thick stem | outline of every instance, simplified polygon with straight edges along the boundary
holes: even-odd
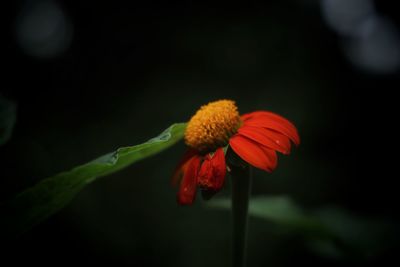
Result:
[[[252,172],[251,167],[244,167],[246,168],[238,167],[233,167],[231,171],[232,183],[232,204],[233,226],[233,248],[232,267],[242,267],[246,266],[247,232],[248,211],[249,195],[250,197]]]

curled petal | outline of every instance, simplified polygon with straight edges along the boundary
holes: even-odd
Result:
[[[188,149],[185,153],[180,161],[176,167],[174,171],[172,176],[171,183],[174,187],[175,186],[178,184],[182,177],[187,167],[189,162],[197,153],[194,149]]]
[[[191,158],[187,164],[187,168],[184,172],[183,176],[178,193],[177,198],[179,204],[184,205],[188,205],[192,204],[196,196],[197,180],[199,170],[200,162],[200,156],[195,156]]]
[[[277,162],[276,154],[273,150],[263,146],[248,138],[239,134],[237,134],[230,139],[229,143],[234,152],[245,161],[253,166],[271,173],[275,169]]]
[[[242,115],[243,126],[248,126],[261,127],[273,130],[283,134],[292,140],[296,145],[300,145],[300,139],[296,128],[291,122],[279,115],[271,112],[265,111],[258,111]]]
[[[289,140],[286,136],[274,131],[264,128],[260,127],[248,126],[245,125],[238,129],[238,134],[246,137],[258,143],[271,149],[275,150],[284,154],[289,154],[290,152],[291,145]]]
[[[201,165],[198,177],[198,184],[199,186],[204,188],[208,188],[213,175],[211,160],[209,159],[209,155],[207,155],[204,159],[203,163]]]
[[[208,154],[203,162],[199,172],[198,181],[199,186],[206,190],[219,191],[222,187],[224,183],[225,179],[226,171],[226,166],[224,153],[222,148],[218,148],[213,155]]]

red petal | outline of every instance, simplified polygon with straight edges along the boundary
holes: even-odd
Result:
[[[289,154],[291,146],[289,139],[285,136],[276,132],[260,127],[256,127],[243,125],[238,131],[238,134],[242,135],[254,141],[267,147],[275,150],[280,152],[284,154]]]
[[[201,166],[198,177],[198,185],[201,187],[208,187],[209,182],[212,178],[212,170],[211,159],[210,161],[208,154],[204,159],[204,160]]]
[[[188,149],[185,153],[175,169],[171,180],[171,184],[174,186],[176,186],[178,184],[182,177],[183,172],[184,173],[190,159],[198,153],[196,151],[192,149]]]
[[[243,125],[250,126],[262,127],[274,130],[278,132],[283,134],[289,138],[297,145],[301,142],[296,128],[291,122],[279,115],[271,112],[263,111],[257,111],[242,115]]]
[[[226,171],[226,166],[224,152],[222,148],[218,148],[213,156],[207,155],[202,165],[199,173],[198,184],[204,189],[208,190],[219,191],[222,187],[224,183],[225,179]]]
[[[266,171],[271,172],[276,166],[277,162],[276,153],[272,150],[257,143],[248,138],[241,135],[235,135],[230,139],[229,143],[234,152],[240,156],[243,160],[247,162],[253,166]]]
[[[271,166],[270,167],[272,172],[277,166],[277,155],[275,151],[267,147],[260,145],[260,147],[267,156],[269,158]]]
[[[189,161],[182,180],[180,186],[177,197],[178,201],[179,204],[184,205],[188,205],[192,204],[194,200],[196,195],[197,183],[197,179],[200,163],[200,156],[194,156]]]
[[[223,148],[218,148],[220,149],[217,149],[215,154],[211,161],[213,168],[213,174],[215,178],[215,184],[214,189],[219,191],[222,187],[224,183],[226,174],[226,164],[224,152]]]

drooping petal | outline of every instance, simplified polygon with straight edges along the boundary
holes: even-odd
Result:
[[[213,174],[211,160],[209,159],[209,155],[204,156],[204,160],[201,165],[198,177],[198,185],[201,187],[208,187]]]
[[[252,126],[243,125],[238,131],[238,134],[246,137],[254,141],[271,149],[273,149],[284,154],[289,154],[290,152],[291,145],[288,137],[279,133],[265,128]]]
[[[278,160],[277,155],[275,150],[269,148],[262,145],[260,145],[260,147],[267,156],[269,158],[271,166],[270,164],[270,168],[272,172],[277,166],[277,162]]]
[[[203,162],[199,173],[198,180],[198,184],[202,189],[214,191],[219,191],[222,187],[224,183],[226,174],[226,166],[224,153],[222,148],[218,148],[213,155],[208,154]]]
[[[244,136],[237,134],[230,139],[229,143],[234,152],[239,156],[245,161],[253,166],[271,173],[274,168],[275,168],[277,163],[276,154],[273,150],[263,146]]]
[[[183,176],[183,174],[188,165],[189,161],[193,158],[192,157],[196,155],[198,153],[193,149],[188,149],[184,154],[182,158],[176,167],[174,171],[172,176],[171,183],[174,186],[176,186],[179,182]]]
[[[213,168],[213,174],[215,178],[215,183],[213,187],[214,190],[220,190],[224,184],[226,173],[226,164],[224,152],[223,148],[218,148],[220,149],[217,149],[215,154],[211,161]]]
[[[186,169],[183,176],[177,196],[178,203],[182,205],[188,205],[192,204],[194,200],[196,195],[197,183],[197,179],[199,170],[200,162],[200,156],[193,156],[189,161]]]
[[[300,139],[296,128],[291,122],[279,115],[271,112],[265,111],[258,111],[242,115],[243,126],[250,126],[261,127],[274,130],[278,132],[283,134],[292,140],[296,145],[300,145]]]

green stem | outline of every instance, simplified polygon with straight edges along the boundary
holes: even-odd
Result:
[[[251,167],[233,167],[231,171],[232,183],[232,203],[233,225],[233,246],[232,257],[233,261],[232,263],[233,267],[242,267],[246,266],[246,254],[248,210],[249,196],[250,196],[252,172]]]

